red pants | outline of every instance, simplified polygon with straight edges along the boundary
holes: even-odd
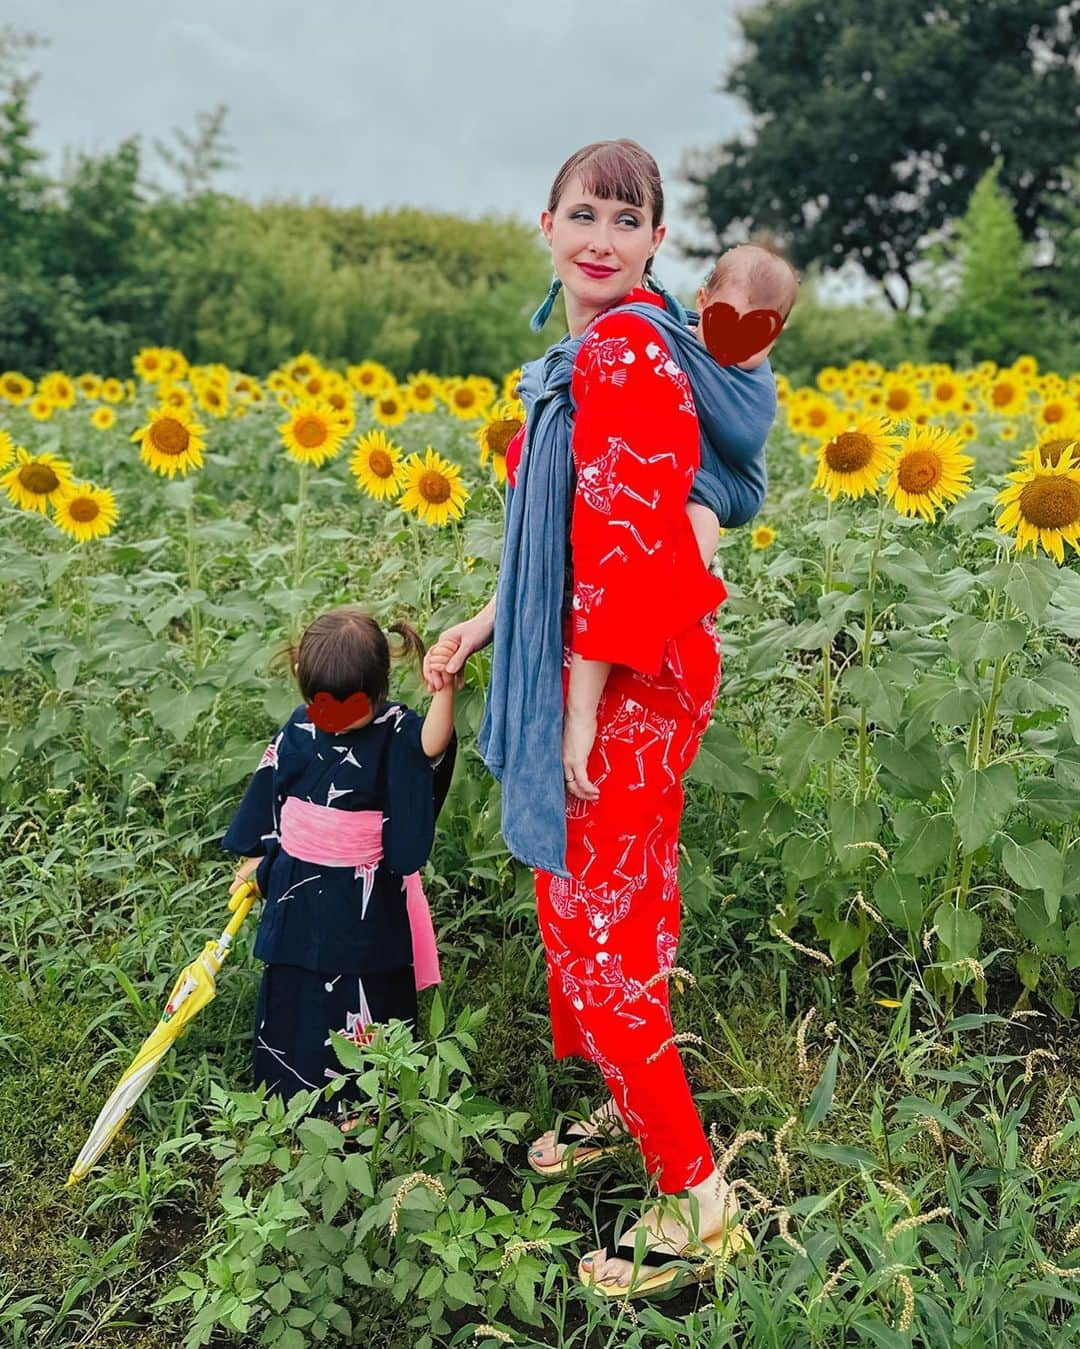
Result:
[[[567,797],[567,879],[536,871],[537,914],[545,947],[555,1057],[582,1056],[596,1063],[662,1192],[677,1193],[705,1179],[715,1166],[673,1038],[667,982],[660,977],[674,965],[679,932],[678,843],[683,800],[682,776],[698,751],[719,688],[720,668],[718,643],[711,616],[669,642],[661,674],[650,678],[621,665],[613,668],[599,706],[597,735],[587,768],[601,795],[594,803]]]

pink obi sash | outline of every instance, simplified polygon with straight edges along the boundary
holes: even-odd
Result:
[[[354,878],[362,880],[362,916],[365,912],[373,889],[375,874],[383,857],[382,842],[383,814],[378,810],[358,811],[339,810],[288,796],[282,806],[279,832],[281,846],[291,857],[317,865],[354,869]],[[419,873],[413,873],[403,878],[412,939],[414,972],[418,990],[440,983],[439,961],[431,916]]]

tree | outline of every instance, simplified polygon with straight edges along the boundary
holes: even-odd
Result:
[[[1010,202],[999,182],[999,165],[995,164],[984,173],[974,190],[964,216],[956,223],[950,241],[942,250],[944,262],[933,269],[933,284],[925,287],[928,297],[947,295],[943,314],[938,299],[939,318],[930,320],[931,354],[956,364],[972,364],[985,357],[1004,364],[1042,344],[1047,327],[1042,305],[1036,298],[1036,278],[1028,260],[1026,248]],[[946,280],[950,263],[958,276],[950,289]]]
[[[41,213],[44,209],[47,181],[37,168],[44,156],[30,141],[35,126],[29,115],[28,104],[37,77],[25,74],[21,67],[24,54],[40,44],[40,39],[3,27],[0,31],[0,238],[3,242],[5,273],[14,276],[31,270],[38,248]]]
[[[729,75],[725,88],[745,101],[754,120],[751,135],[730,140],[687,165],[687,177],[699,190],[698,208],[722,243],[743,238],[751,227],[769,229],[785,239],[797,264],[835,266],[856,259],[897,309],[906,307],[911,297],[911,268],[926,237],[962,213],[973,182],[998,158],[1022,236],[1032,238],[1074,152],[1080,84],[1072,28],[1079,0],[832,0],[769,0],[739,18],[749,50]]]

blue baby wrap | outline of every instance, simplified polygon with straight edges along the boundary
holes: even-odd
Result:
[[[563,612],[567,546],[574,488],[572,376],[583,337],[565,337],[541,358],[524,366],[519,391],[527,412],[526,436],[514,489],[510,492],[497,592],[492,665],[479,746],[486,765],[502,785],[502,834],[510,852],[523,863],[566,878],[565,786],[562,767],[562,702]],[[632,302],[613,312],[638,315],[652,323],[691,382],[701,433],[701,464],[689,497],[711,507],[723,526],[744,524],[760,510],[766,491],[764,444],[776,410],[775,384],[768,362],[751,371],[719,366],[686,325],[657,305]]]

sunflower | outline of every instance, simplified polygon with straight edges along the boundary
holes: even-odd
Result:
[[[103,382],[101,389],[101,397],[106,401],[113,404],[121,403],[124,398],[124,388],[121,382],[115,378],[106,378]]]
[[[95,400],[99,398],[102,380],[100,376],[92,372],[85,372],[77,377],[76,384],[81,394],[87,399]]]
[[[183,410],[185,414],[191,414],[193,402],[192,396],[188,389],[183,384],[167,383],[163,381],[158,388],[158,401],[160,406]]]
[[[38,387],[38,395],[48,399],[54,407],[69,408],[76,402],[77,392],[74,382],[65,374],[61,372],[53,372],[42,377]]]
[[[393,375],[386,367],[375,361],[368,360],[356,365],[349,365],[346,372],[348,380],[357,391],[372,398],[386,387],[395,383]]]
[[[964,401],[965,387],[964,381],[949,370],[933,377],[930,383],[929,398],[934,412],[959,411]]]
[[[1034,378],[1038,373],[1038,362],[1035,356],[1028,354],[1022,354],[1013,362],[1013,368],[1018,374],[1027,379]]]
[[[1048,397],[1037,409],[1035,415],[1036,424],[1043,428],[1055,428],[1068,421],[1072,413],[1072,408],[1068,399],[1059,395]]]
[[[812,486],[821,489],[833,500],[842,494],[854,498],[877,492],[881,474],[889,467],[891,447],[894,441],[888,420],[883,417],[871,417],[852,424],[822,446],[818,452],[818,468]]]
[[[435,410],[441,381],[424,370],[409,376],[406,386],[412,409],[418,412],[429,413]]]
[[[1072,447],[1074,463],[1080,463],[1080,428],[1072,435],[1053,435],[1041,439],[1029,458],[1033,466],[1056,466],[1065,450]]]
[[[97,429],[102,431],[109,430],[116,423],[116,413],[113,407],[107,406],[97,406],[90,415],[90,422]]]
[[[334,458],[340,451],[347,430],[339,422],[337,414],[324,403],[304,401],[291,410],[288,419],[277,427],[285,447],[291,457],[298,462],[321,466],[326,460]]]
[[[406,482],[406,474],[401,462],[401,450],[390,441],[382,431],[374,430],[359,438],[349,462],[349,466],[360,489],[376,500],[394,499],[399,495]]]
[[[177,381],[184,378],[188,372],[189,366],[187,358],[177,349],[166,347],[160,349],[160,354],[163,378],[170,381]]]
[[[72,484],[71,465],[48,451],[34,456],[22,447],[15,447],[16,463],[0,479],[10,501],[20,508],[45,514],[47,505],[56,502]]]
[[[133,359],[132,364],[136,375],[145,382],[155,383],[162,379],[167,374],[165,358],[165,353],[158,347],[146,347],[139,350]]]
[[[219,419],[226,418],[229,414],[230,406],[227,386],[216,379],[201,381],[196,388],[196,397],[199,407]]]
[[[0,377],[0,395],[9,402],[16,405],[22,404],[30,398],[34,391],[34,383],[20,372],[14,371],[5,371]]]
[[[322,371],[321,362],[311,352],[303,351],[286,363],[284,368],[290,379],[297,382],[302,382],[318,372]]]
[[[816,375],[815,382],[818,389],[825,393],[834,392],[842,383],[842,373],[839,368],[832,366],[825,366],[820,369]]]
[[[150,411],[150,421],[132,434],[131,440],[141,442],[140,456],[143,462],[155,471],[171,479],[178,472],[185,475],[190,469],[202,467],[203,427],[193,422],[188,414],[180,409],[164,406]]]
[[[383,388],[375,397],[371,405],[373,415],[378,422],[386,427],[400,425],[406,418],[408,411],[407,395],[394,384]]]
[[[12,461],[15,456],[15,445],[10,435],[5,431],[0,428],[0,468],[5,468]]]
[[[506,400],[518,398],[518,387],[523,371],[519,365],[509,372],[503,377],[502,388],[502,398]],[[787,385],[786,376],[777,375],[777,387],[779,395],[782,383]]]
[[[60,529],[80,542],[108,535],[116,523],[118,512],[114,495],[110,490],[84,482],[72,485],[68,491],[54,503],[54,521]]]
[[[753,549],[762,550],[770,547],[777,537],[775,529],[767,525],[758,525],[751,533],[751,544]]]
[[[429,446],[424,458],[415,453],[405,462],[407,489],[399,502],[402,509],[413,512],[427,525],[445,525],[451,517],[461,518],[469,495],[462,485],[460,469],[442,457]]]
[[[1034,554],[1040,546],[1060,564],[1064,562],[1064,544],[1069,543],[1075,551],[1080,552],[1080,459],[1076,458],[1073,445],[1063,448],[1056,463],[1031,464],[1006,476],[1012,485],[1002,490],[996,499],[1004,508],[996,523],[999,530],[1015,533],[1017,547],[1022,551],[1030,545]]]
[[[961,436],[941,428],[917,428],[913,427],[902,442],[892,463],[884,488],[885,493],[898,512],[906,516],[920,515],[925,521],[933,521],[937,513],[966,493],[971,488],[970,471],[975,461],[961,452]]]
[[[482,415],[483,405],[481,391],[472,380],[456,379],[448,380],[445,395],[448,407],[452,414],[462,420],[472,420]]]
[[[30,414],[35,420],[44,421],[51,419],[55,406],[48,398],[38,394],[33,397],[29,405]]]
[[[517,413],[516,400],[506,400],[497,405],[476,434],[480,450],[481,465],[487,465],[489,460],[497,481],[501,484],[507,480],[506,454],[509,445],[524,423],[524,416]]]
[[[906,377],[900,372],[911,363],[902,363],[897,368],[896,374],[886,377],[883,382],[883,408],[894,419],[910,418],[920,409],[921,403],[918,391],[910,376]]]
[[[1019,414],[1024,410],[1028,401],[1029,391],[1027,383],[1011,371],[1002,371],[989,381],[983,393],[987,409],[1002,416],[1011,417]]]
[[[246,401],[258,401],[262,396],[262,391],[258,381],[255,377],[247,374],[239,373],[235,377],[232,384],[232,393],[235,398]]]

